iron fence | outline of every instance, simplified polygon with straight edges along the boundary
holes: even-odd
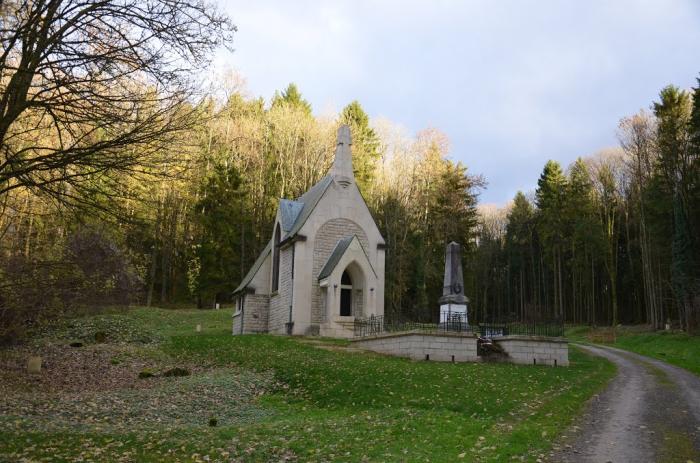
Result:
[[[363,337],[393,332],[408,331],[447,332],[454,332],[471,333],[488,338],[511,335],[539,336],[548,337],[562,337],[564,333],[564,324],[560,319],[546,320],[493,322],[468,325],[466,315],[457,317],[452,316],[441,322],[435,323],[426,323],[397,319],[389,319],[382,316],[372,316],[365,318],[356,318],[354,322],[354,337]]]
[[[365,318],[356,318],[354,322],[354,337],[362,337],[392,332],[411,331],[452,332],[474,332],[474,327],[467,324],[466,317],[462,318],[454,317],[440,323],[432,323],[418,322],[400,319],[389,319],[382,316],[372,316]]]

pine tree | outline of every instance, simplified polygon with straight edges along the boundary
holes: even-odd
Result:
[[[538,187],[536,191],[536,202],[538,209],[538,233],[542,240],[546,256],[551,266],[553,282],[552,289],[555,316],[563,317],[563,294],[562,290],[563,282],[562,255],[565,238],[566,226],[564,216],[566,205],[566,197],[567,181],[559,164],[555,161],[550,160],[546,164],[538,182]]]
[[[533,237],[535,222],[535,212],[533,206],[522,192],[518,191],[514,198],[512,207],[507,217],[506,240],[506,248],[508,255],[509,266],[513,281],[512,287],[515,288],[513,301],[515,306],[511,308],[523,319],[530,315],[526,307],[534,303],[534,294],[526,288],[534,288],[535,275],[533,269],[534,258]]]
[[[693,178],[692,137],[693,121],[692,114],[693,108],[689,93],[669,85],[660,92],[660,102],[654,103],[654,112],[658,119],[657,140],[659,151],[657,171],[666,204],[672,206],[668,209],[672,212],[671,279],[676,305],[686,329],[692,328],[687,324],[695,319],[693,304],[697,294],[696,283],[697,266],[695,261],[697,253],[692,237],[690,204]]]
[[[239,251],[240,237],[238,221],[243,220],[240,176],[233,165],[216,164],[207,179],[200,193],[200,199],[194,207],[195,220],[199,226],[199,238],[196,248],[196,260],[191,272],[192,286],[200,304],[206,304],[227,298],[237,283],[243,276],[239,270],[238,260],[242,258]]]
[[[568,223],[570,236],[569,243],[569,264],[571,271],[571,292],[572,318],[578,321],[585,319],[590,319],[590,312],[595,309],[593,303],[592,288],[588,277],[594,270],[594,264],[601,252],[603,238],[601,228],[596,216],[593,185],[588,168],[582,159],[578,158],[570,169],[567,196],[566,218]],[[586,317],[583,317],[584,308],[582,303],[587,300],[586,309]]]
[[[302,95],[295,83],[290,83],[286,89],[280,94],[276,91],[272,101],[272,107],[285,104],[302,110],[306,115],[311,116],[312,110],[310,103],[302,97]]]
[[[369,118],[357,100],[355,100],[346,106],[342,111],[340,117],[340,123],[349,125],[351,129],[353,145],[353,165],[355,177],[361,191],[368,193],[375,175],[376,163],[381,156],[379,137],[370,126],[369,122]]]

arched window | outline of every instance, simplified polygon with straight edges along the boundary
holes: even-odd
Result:
[[[346,269],[343,273],[341,277],[341,287],[340,310],[340,316],[352,316],[352,280],[349,274]]]
[[[279,287],[280,258],[280,251],[279,246],[281,238],[280,226],[277,223],[274,234],[273,247],[273,256],[272,279],[272,291],[274,292],[278,291]]]

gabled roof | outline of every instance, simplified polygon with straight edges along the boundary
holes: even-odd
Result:
[[[328,175],[324,177],[293,203],[302,203],[301,210],[297,213],[296,218],[284,239],[290,238],[297,234],[313,211],[321,198],[333,180],[332,176]],[[282,207],[281,202],[279,207]]]
[[[239,285],[233,292],[234,295],[244,290],[249,284],[252,280],[259,269],[262,265],[265,259],[270,252],[272,247],[272,240],[270,240],[266,246],[260,254],[252,266]]]
[[[333,271],[355,236],[356,235],[345,237],[339,240],[331,254],[326,262],[319,275],[318,280],[321,280],[328,277]]]
[[[281,199],[279,207],[280,209],[281,227],[284,232],[289,232],[292,228],[304,206],[303,202],[285,199]]]
[[[366,252],[355,235],[350,235],[339,240],[318,276],[319,281],[329,277],[354,239],[357,239],[358,243],[363,252],[364,253],[370,268],[376,277],[376,273],[370,262]]]

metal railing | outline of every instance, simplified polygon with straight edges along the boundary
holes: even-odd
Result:
[[[532,336],[555,337],[564,337],[564,325],[562,320],[558,319],[552,319],[550,320],[515,321],[513,321],[505,324],[506,331],[503,335],[521,335]]]
[[[466,319],[457,317],[451,318],[444,322],[438,323],[431,323],[417,322],[399,319],[388,319],[383,316],[372,316],[365,318],[356,318],[354,322],[354,337],[363,337],[386,333],[408,331],[445,332],[474,332],[474,327],[467,324]]]
[[[560,320],[510,321],[502,323],[493,322],[470,325],[467,322],[466,314],[453,314],[444,321],[437,323],[428,323],[416,322],[398,319],[388,319],[383,316],[372,316],[364,318],[355,318],[354,325],[354,337],[363,337],[394,332],[409,331],[473,333],[483,337],[490,338],[511,335],[554,337],[562,337],[564,333],[564,323]]]

